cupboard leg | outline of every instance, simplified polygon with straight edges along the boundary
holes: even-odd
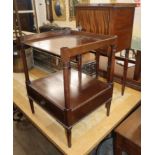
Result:
[[[125,53],[125,58],[124,63],[123,74],[122,85],[122,89],[121,94],[124,95],[125,88],[126,84],[127,75],[128,65],[129,51],[128,48]]]
[[[29,101],[32,113],[34,114],[35,113],[34,108],[33,100],[29,98]]]
[[[70,149],[71,145],[71,129],[73,128],[66,128],[66,133],[68,146]]]

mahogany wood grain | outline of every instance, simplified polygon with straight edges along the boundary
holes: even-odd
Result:
[[[130,48],[131,44],[132,34],[133,25],[134,13],[136,5],[132,3],[120,3],[110,4],[106,4],[102,3],[104,4],[80,4],[76,6],[76,24],[77,26],[81,26],[83,31],[91,32],[99,34],[113,35],[117,35],[118,37],[117,51],[120,51],[124,49]]]

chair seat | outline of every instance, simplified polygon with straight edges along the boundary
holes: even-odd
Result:
[[[81,112],[81,108],[85,109],[83,115],[82,113],[80,117],[75,116],[74,123],[83,116],[84,116],[92,111],[107,100],[111,99],[112,95],[112,86],[97,79],[75,70],[71,69],[70,90],[70,100],[72,113],[76,113],[78,116],[78,112]],[[63,71],[58,71],[60,72],[55,73],[43,78],[34,81],[30,84],[28,86],[28,92],[29,96],[42,106],[43,106],[44,108],[46,103],[46,107],[45,109],[51,113],[56,112],[55,116],[62,117],[58,120],[62,120],[64,116],[59,116],[66,110],[65,105],[64,92],[63,75]]]

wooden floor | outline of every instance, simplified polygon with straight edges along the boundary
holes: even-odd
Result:
[[[92,113],[87,117],[74,126],[72,132],[72,140],[73,144],[70,150],[67,146],[67,143],[64,128],[57,122],[56,122],[54,118],[49,115],[36,104],[35,105],[35,112],[36,110],[35,116],[31,113],[26,94],[25,88],[24,75],[21,73],[14,73],[14,100],[15,104],[19,107],[38,129],[62,152],[69,155],[80,155],[87,154],[103,139],[126,117],[138,103],[141,96],[139,92],[130,88],[126,88],[124,96],[121,96],[121,86],[115,83],[114,88],[113,103],[112,101],[111,113],[109,117],[106,116],[106,110],[104,106],[102,106]],[[35,79],[46,75],[48,74],[36,69],[30,70],[31,79]],[[24,139],[20,142],[24,144]],[[34,138],[38,135],[33,135]]]
[[[42,134],[26,119],[25,119],[20,122],[14,122],[13,125],[14,130],[13,133],[13,154],[16,155],[62,155],[58,151]]]

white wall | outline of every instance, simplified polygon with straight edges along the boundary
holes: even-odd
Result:
[[[45,24],[46,20],[46,11],[45,0],[35,0],[36,5],[36,9],[38,20],[38,26],[42,26],[44,22]]]

